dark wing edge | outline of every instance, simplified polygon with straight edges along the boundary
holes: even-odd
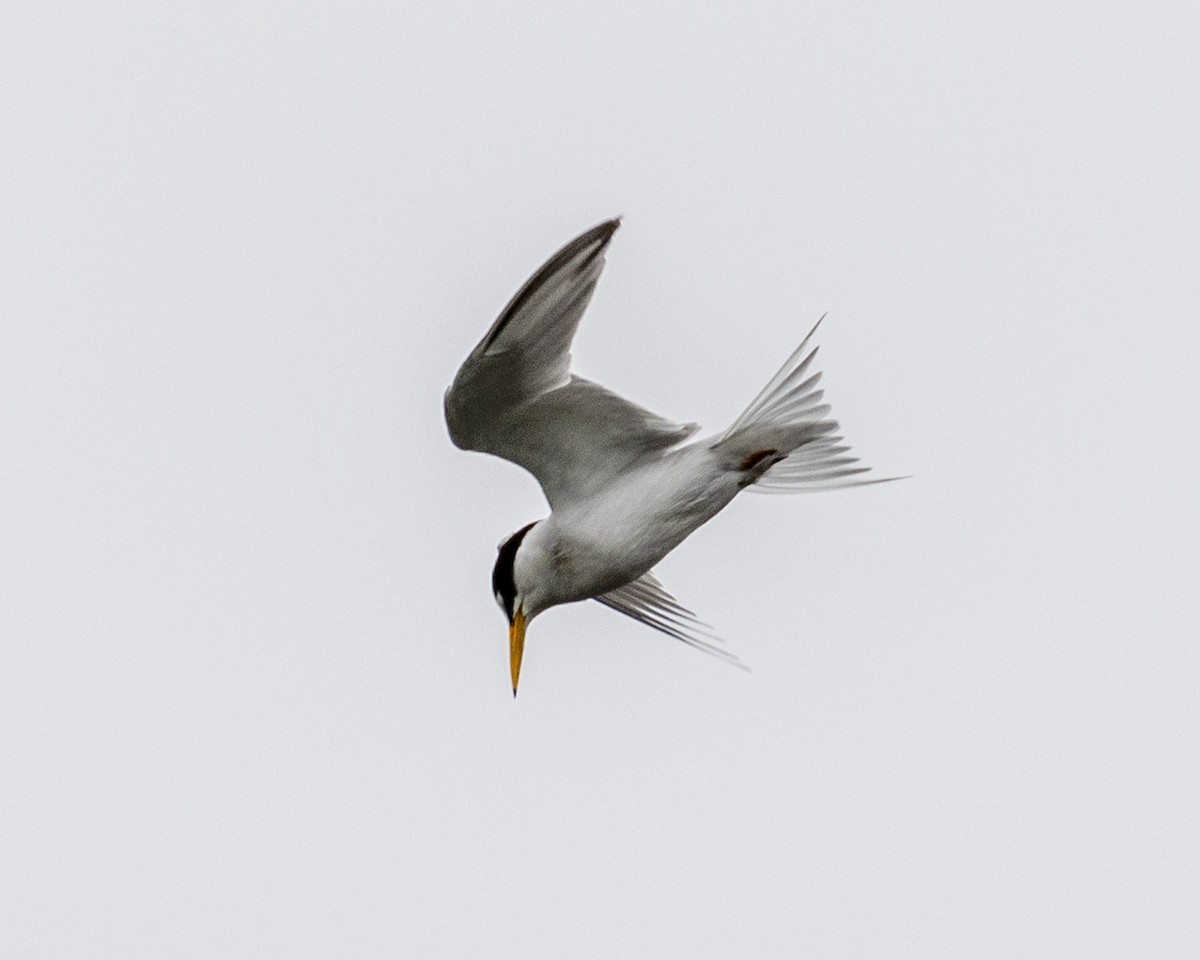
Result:
[[[451,440],[457,447],[498,456],[526,469],[536,477],[552,507],[587,494],[590,489],[607,482],[640,459],[682,443],[698,431],[698,425],[676,423],[650,411],[589,380],[570,372],[571,344],[603,269],[607,247],[621,220],[616,218],[599,224],[570,241],[541,266],[509,302],[490,329],[460,367],[444,398],[444,413]]]
[[[541,289],[546,283],[581,253],[591,247],[596,247],[578,266],[581,270],[589,265],[598,257],[602,257],[609,242],[621,223],[620,216],[597,225],[574,239],[556,253],[539,268],[516,293],[502,311],[476,349],[476,353],[482,354],[489,348],[511,320]]]
[[[690,611],[679,604],[654,576],[651,571],[631,583],[594,598],[598,602],[736,668],[749,672],[749,668],[735,655],[718,645],[725,642]]]
[[[570,347],[583,314],[592,296],[604,264],[604,251],[621,221],[615,218],[591,228],[561,248],[524,283],[461,365],[444,397],[444,412],[451,439],[459,448],[489,452],[486,434],[508,412],[554,388],[570,383]],[[503,337],[512,326],[516,336]]]

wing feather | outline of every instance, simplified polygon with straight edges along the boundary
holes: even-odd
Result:
[[[690,611],[678,603],[650,571],[641,577],[615,590],[594,598],[599,602],[637,621],[743,670],[748,669],[738,657],[717,644],[724,642]]]
[[[572,341],[603,268],[605,250],[620,221],[615,218],[591,229],[564,246],[521,287],[459,370],[445,398],[445,415],[452,440],[460,448],[494,454],[524,467],[538,479],[552,507],[583,498],[640,460],[681,443],[695,432],[697,426],[669,421],[570,371]]]

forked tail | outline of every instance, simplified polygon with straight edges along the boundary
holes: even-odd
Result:
[[[829,417],[832,407],[822,402],[824,391],[817,388],[822,374],[810,371],[818,348],[810,345],[823,316],[768,384],[716,442],[713,449],[728,456],[730,468],[744,473],[743,486],[763,492],[789,493],[833,489],[877,483],[896,478],[863,479],[859,476],[869,471],[869,467],[857,466],[858,458],[847,455],[849,448],[838,433],[839,424]]]

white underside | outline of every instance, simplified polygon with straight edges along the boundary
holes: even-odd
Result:
[[[525,539],[517,558],[517,582],[542,586],[526,600],[534,615],[549,606],[600,596],[641,577],[687,537],[726,506],[738,492],[741,473],[726,470],[707,440],[672,450],[638,466],[598,493],[555,510],[547,519],[537,524]]]

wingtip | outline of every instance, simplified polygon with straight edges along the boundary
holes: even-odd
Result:
[[[613,235],[620,226],[621,220],[619,216],[600,223],[581,234],[573,241],[561,250],[558,256],[565,260],[585,250],[589,251],[583,263],[590,263],[603,255]]]
[[[623,215],[617,215],[599,224],[594,228],[594,232],[604,236],[605,240],[609,239],[620,227],[623,219]]]

